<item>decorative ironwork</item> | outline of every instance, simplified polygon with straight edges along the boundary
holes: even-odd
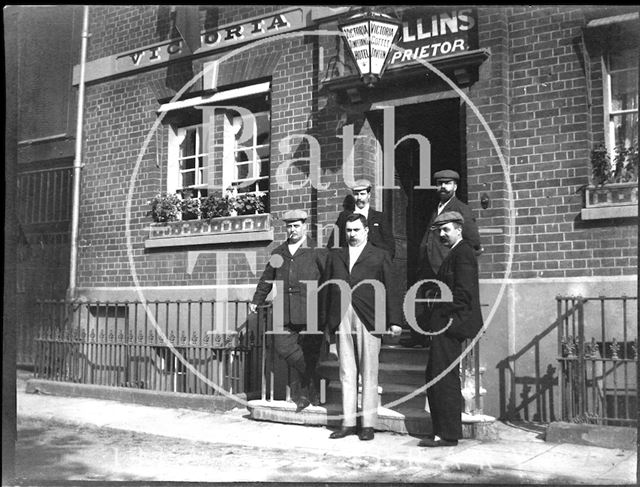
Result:
[[[629,296],[613,297],[601,296],[589,298],[558,296],[558,342],[561,370],[559,377],[561,389],[560,404],[562,419],[567,421],[586,422],[609,425],[633,426],[637,424],[638,393],[636,381],[637,355],[637,327],[628,319],[627,302],[638,298]],[[593,335],[589,341],[577,343],[575,337],[583,337],[588,334]],[[607,321],[609,316],[616,316],[616,322]],[[590,317],[589,323],[585,323],[585,315]]]
[[[149,306],[134,302],[81,302],[48,301],[40,304],[45,308],[41,314],[45,318],[37,331],[36,346],[37,350],[36,375],[43,378],[101,385],[143,388],[203,394],[218,393],[200,377],[204,377],[232,393],[255,391],[259,389],[262,340],[268,313],[263,312],[259,320],[242,319],[238,311],[240,301],[225,302],[229,312],[223,319],[234,320],[218,324],[212,301],[194,301],[157,301]],[[249,345],[247,329],[257,339]],[[228,329],[240,333],[232,334],[217,332],[216,330]],[[72,309],[72,314],[61,312]]]
[[[585,358],[589,358],[594,359],[598,358],[600,356],[599,347],[597,343],[596,342],[595,337],[592,337],[591,341],[586,344],[585,351]]]
[[[619,358],[620,345],[617,341],[615,337],[614,337],[610,346],[611,356],[612,360],[618,360]]]

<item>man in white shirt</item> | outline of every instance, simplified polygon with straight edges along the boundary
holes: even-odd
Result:
[[[329,255],[323,279],[323,313],[322,322],[330,337],[337,332],[338,353],[344,417],[341,429],[332,433],[329,438],[337,439],[356,434],[364,441],[374,439],[374,427],[377,421],[379,356],[382,334],[387,332],[387,323],[392,334],[398,337],[401,332],[401,307],[393,288],[390,256],[388,252],[373,245],[368,240],[369,230],[365,217],[360,214],[347,215],[345,226],[348,246],[333,250]],[[362,414],[361,429],[357,428],[358,375],[362,377]],[[345,306],[340,286],[326,281],[337,281],[347,285],[351,292],[349,303]],[[374,286],[369,283],[362,283],[366,280],[375,280],[384,287],[382,297],[376,294]]]

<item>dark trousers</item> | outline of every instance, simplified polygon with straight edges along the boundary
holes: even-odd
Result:
[[[301,395],[307,396],[315,393],[317,387],[315,373],[321,350],[323,334],[305,334],[299,333],[305,329],[305,325],[286,325],[284,329],[286,333],[274,334],[274,347],[279,356],[286,361],[290,372],[290,383],[293,399],[297,399]]]
[[[462,439],[462,424],[461,420],[462,408],[462,399],[460,378],[458,365],[445,375],[436,383],[427,389],[427,396],[429,403],[433,428],[433,433],[441,438],[449,440]],[[460,356],[462,349],[461,342],[457,339],[448,337],[443,334],[434,336],[432,338],[426,373],[426,381],[429,382],[443,371]]]

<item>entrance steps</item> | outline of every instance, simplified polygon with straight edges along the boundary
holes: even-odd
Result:
[[[425,385],[425,370],[428,351],[424,348],[408,348],[397,345],[383,344],[380,354],[379,381],[380,405],[378,409],[378,419],[375,429],[379,431],[388,431],[419,436],[432,434],[429,412],[425,411],[426,391],[416,391]],[[286,423],[334,427],[340,427],[342,418],[341,392],[337,357],[333,355],[318,364],[318,373],[323,379],[321,386],[321,406],[309,406],[302,411],[296,413],[296,406],[292,401],[263,399],[249,401],[247,406],[251,419]],[[481,414],[471,415],[463,413],[463,438],[497,439],[497,429],[495,425],[495,418]]]

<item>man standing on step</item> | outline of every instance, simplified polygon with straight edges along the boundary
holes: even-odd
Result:
[[[332,250],[329,254],[323,279],[322,292],[323,313],[322,322],[329,334],[337,333],[337,345],[344,417],[342,427],[330,435],[333,440],[356,434],[364,441],[374,439],[374,427],[377,421],[379,352],[381,347],[381,333],[386,333],[386,324],[390,323],[389,332],[398,337],[402,331],[399,325],[401,318],[400,307],[392,288],[391,263],[390,254],[368,241],[369,230],[366,219],[362,214],[354,213],[346,217],[345,228],[348,246]],[[362,414],[361,429],[357,429],[358,376],[362,376]],[[373,285],[365,280],[376,281]]]
[[[433,221],[433,228],[437,230],[442,243],[450,250],[438,270],[437,280],[448,286],[452,294],[452,302],[436,302],[434,306],[425,329],[435,333],[432,338],[426,371],[426,382],[438,379],[427,391],[434,434],[420,441],[419,446],[432,447],[455,446],[462,437],[462,425],[461,418],[463,402],[458,364],[443,376],[438,378],[447,368],[459,358],[462,352],[462,342],[466,339],[473,338],[483,328],[483,320],[480,308],[478,266],[473,245],[463,238],[463,229],[466,222],[459,212],[443,212]]]
[[[356,206],[353,210],[347,209],[343,210],[339,215],[335,224],[338,234],[338,246],[343,247],[347,245],[347,237],[345,227],[348,216],[355,213],[363,215],[366,220],[369,231],[368,241],[373,245],[389,252],[391,259],[393,259],[395,252],[395,242],[390,223],[387,221],[382,212],[374,210],[370,206],[372,184],[369,180],[361,179],[356,181],[351,188]],[[336,245],[334,239],[335,231],[330,235],[328,246],[331,247]]]
[[[479,233],[471,208],[457,198],[456,193],[460,175],[454,170],[442,170],[434,174],[440,202],[437,209],[431,216],[426,230],[419,247],[418,258],[419,279],[435,279],[441,265],[449,251],[448,247],[441,242],[437,229],[433,229],[433,223],[437,216],[444,212],[453,211],[460,213],[466,222],[463,231],[463,238],[473,247],[476,257],[482,252]],[[411,330],[411,337],[400,341],[401,345],[410,347],[427,346],[427,337]]]
[[[276,300],[282,299],[284,333],[274,333],[274,347],[279,356],[285,360],[289,368],[289,382],[292,398],[299,412],[311,404],[317,405],[319,401],[315,372],[319,357],[323,334],[301,334],[307,323],[307,285],[304,281],[318,281],[322,276],[327,250],[315,248],[315,243],[307,235],[307,212],[300,210],[290,210],[285,212],[282,219],[286,223],[287,240],[273,250],[271,257],[258,283],[250,308],[254,313],[258,305],[263,304],[275,281],[282,282],[282,296],[276,296]]]

